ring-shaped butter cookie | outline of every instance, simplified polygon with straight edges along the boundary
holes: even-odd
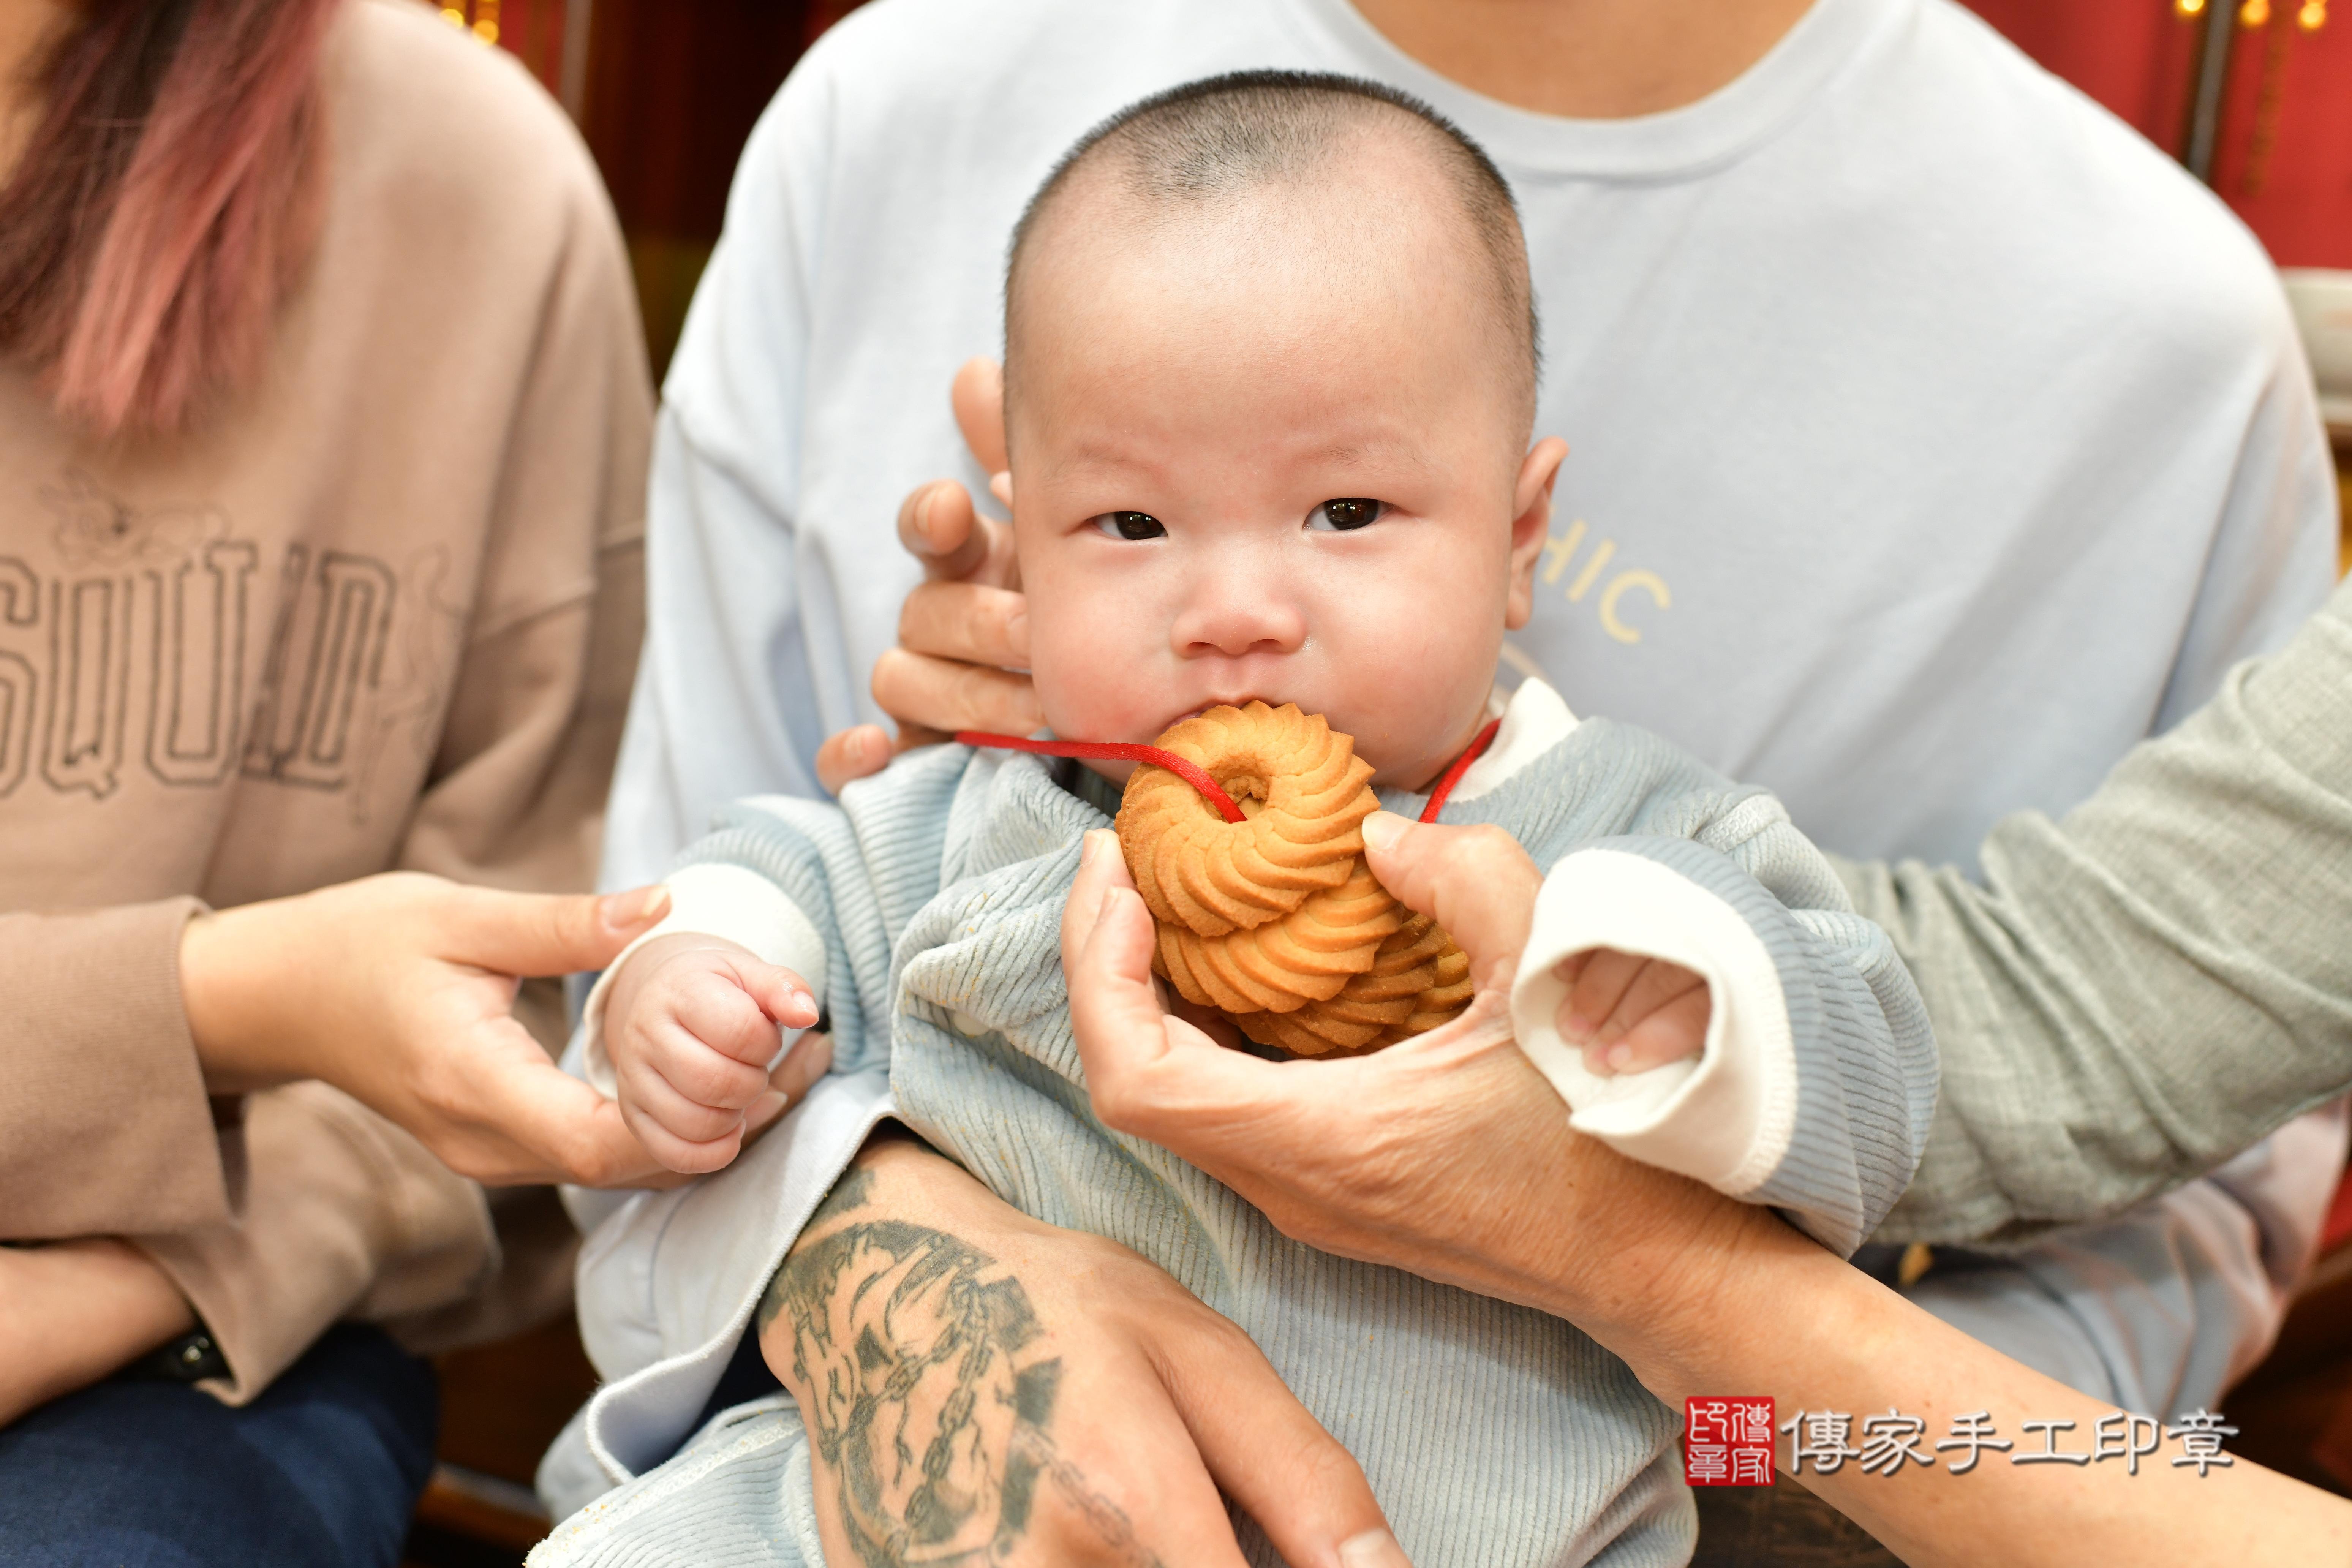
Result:
[[[1145,763],[1127,784],[1116,825],[1132,878],[1160,926],[1154,967],[1190,1002],[1221,1009],[1254,1041],[1308,1056],[1375,1049],[1451,1019],[1470,998],[1466,959],[1433,921],[1405,910],[1378,883],[1362,859],[1361,822],[1380,807],[1369,783],[1372,770],[1323,718],[1254,700],[1244,708],[1219,707],[1177,723],[1154,743],[1208,772],[1241,809],[1244,820],[1232,824],[1178,774]]]

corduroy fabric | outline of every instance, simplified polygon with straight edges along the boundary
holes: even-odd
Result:
[[[775,1394],[735,1407],[712,1419],[669,1463],[596,1500],[562,1523],[528,1555],[527,1568],[653,1568],[687,1563],[720,1568],[825,1568],[814,1512],[811,1467],[804,1426],[790,1395]]]

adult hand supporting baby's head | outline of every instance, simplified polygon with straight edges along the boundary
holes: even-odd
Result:
[[[874,667],[871,687],[876,701],[900,723],[896,742],[878,725],[859,725],[829,737],[816,756],[820,782],[828,792],[882,770],[895,751],[941,741],[959,729],[1027,735],[1045,721],[1027,669],[1026,610],[1010,524],[981,514],[963,484],[943,479],[919,486],[902,504],[897,523],[900,543],[923,563],[925,581],[912,591],[902,607],[898,647],[885,651]],[[1002,481],[1007,468],[1002,370],[992,359],[975,358],[960,368],[951,391],[951,405],[966,444],[983,470]]]
[[[1630,1363],[1655,1388],[1672,1381],[1663,1361],[1704,1324],[1719,1275],[1765,1230],[1782,1229],[1765,1211],[1741,1206],[1685,1179],[1636,1163],[1570,1130],[1566,1108],[1519,1050],[1509,1028],[1508,994],[1542,878],[1515,841],[1495,830],[1414,825],[1383,813],[1366,822],[1367,858],[1383,883],[1412,909],[1434,915],[1470,957],[1478,994],[1456,1021],[1367,1057],[1274,1063],[1223,1047],[1167,1010],[1150,969],[1155,931],[1111,832],[1091,833],[1061,931],[1073,1026],[1095,1111],[1108,1126],[1157,1142],[1225,1182],[1296,1240],[1567,1317]]]

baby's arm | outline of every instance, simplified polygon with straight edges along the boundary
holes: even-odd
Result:
[[[571,1068],[616,1100],[658,1161],[685,1174],[719,1170],[779,1107],[768,1095],[794,1085],[811,1089],[826,1071],[880,1083],[888,1064],[890,957],[899,929],[940,887],[947,819],[971,754],[958,747],[936,747],[850,789],[841,804],[760,796],[727,807],[666,879],[670,912],[613,964],[588,996]],[[783,1032],[812,1026],[823,1014],[827,1032],[777,1057]]]
[[[1768,795],[1699,787],[1652,818],[1681,831],[1600,839],[1562,857],[1549,872],[1514,991],[1513,1014],[1520,1044],[1571,1106],[1573,1124],[1633,1157],[1699,1179],[1727,1194],[1782,1209],[1801,1228],[1841,1253],[1856,1247],[1898,1198],[1921,1154],[1934,1104],[1937,1061],[1923,1007],[1883,931],[1854,915],[1828,864]]]

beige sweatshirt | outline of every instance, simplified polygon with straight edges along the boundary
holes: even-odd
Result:
[[[265,384],[184,440],[128,448],[95,446],[61,426],[27,375],[0,368],[0,1239],[130,1234],[181,1283],[234,1369],[223,1397],[249,1399],[338,1317],[455,1310],[497,1272],[499,1253],[486,1198],[389,1124],[316,1083],[253,1097],[216,1131],[178,998],[177,939],[188,914],[404,867],[518,889],[585,889],[642,624],[641,525],[652,400],[625,251],[592,161],[565,118],[515,63],[404,0],[355,0],[337,23],[325,62],[331,192],[320,250],[284,320]]]

